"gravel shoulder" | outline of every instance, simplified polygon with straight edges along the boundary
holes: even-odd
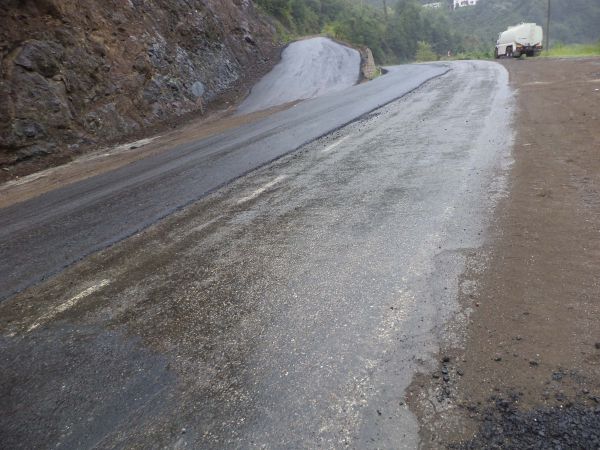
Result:
[[[514,163],[509,180],[509,193],[498,206],[486,245],[471,254],[467,270],[459,284],[463,312],[469,319],[444,332],[461,337],[446,344],[439,356],[440,363],[436,372],[423,374],[415,379],[408,395],[408,402],[420,418],[423,448],[597,448],[600,442],[600,227],[600,59],[504,61],[516,93],[518,109],[515,125]]]

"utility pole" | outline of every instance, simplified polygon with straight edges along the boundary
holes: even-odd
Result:
[[[383,4],[384,16],[386,24],[387,24],[388,20],[388,13],[387,4],[387,0],[383,0]]]
[[[551,7],[551,0],[548,0],[547,5],[547,11],[546,32],[546,52],[549,52],[550,48],[549,44],[550,28]]]

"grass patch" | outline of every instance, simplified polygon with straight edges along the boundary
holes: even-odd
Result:
[[[541,56],[548,57],[575,57],[596,56],[600,56],[600,40],[596,43],[588,44],[571,44],[573,45],[554,44],[548,52],[542,52]]]
[[[380,66],[376,66],[375,71],[375,72],[371,78],[369,78],[370,81],[375,79],[379,77],[384,74],[383,73],[382,69]]]

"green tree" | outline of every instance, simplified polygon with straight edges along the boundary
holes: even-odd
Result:
[[[438,59],[436,54],[433,50],[431,45],[427,42],[423,41],[417,41],[417,47],[416,56],[415,58],[417,62],[421,62],[434,61]]]

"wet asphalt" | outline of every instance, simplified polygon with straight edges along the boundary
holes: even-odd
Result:
[[[258,122],[212,137],[180,146],[170,151],[132,163],[117,170],[75,183],[21,203],[0,210],[0,300],[40,281],[87,255],[130,236],[231,181],[336,129],[416,88],[428,80],[448,70],[444,65],[403,66],[392,69],[389,74],[374,81],[310,100]]]
[[[395,101],[209,194],[132,237],[90,256],[53,277],[1,303],[0,438],[8,448],[416,448],[418,424],[404,403],[404,391],[415,371],[433,367],[439,336],[449,321],[463,321],[457,301],[458,283],[468,252],[482,244],[495,203],[503,194],[510,160],[512,100],[505,68],[489,62],[452,62],[451,71]],[[202,184],[207,175],[192,175],[205,163],[240,161],[236,167],[251,168],[246,158],[251,150],[261,153],[265,162],[286,151],[273,140],[306,140],[295,126],[284,127],[279,116],[268,122],[274,128],[244,151],[231,148],[224,161],[207,150],[201,159],[187,146],[169,173],[190,179],[188,187]],[[423,79],[447,69],[433,66],[408,66],[371,83],[352,88],[377,98],[361,97],[361,107],[369,112],[386,89],[417,87]],[[138,200],[144,205],[144,193],[156,187],[159,201],[170,197],[169,177],[138,175],[118,189],[132,189],[132,198],[119,207],[108,194],[98,195],[98,207],[131,208],[134,217]],[[287,114],[300,114],[306,129],[319,136],[321,124],[330,113],[341,124],[348,122],[354,93],[347,92],[333,105],[317,98],[323,114],[312,118],[300,108],[311,108],[308,101]],[[26,243],[46,221],[69,225],[69,196],[64,192],[39,220],[33,213],[12,231]],[[245,138],[243,131],[214,139],[215,143]],[[140,225],[167,214],[164,208],[151,211]],[[208,189],[200,187],[180,203],[191,202]],[[223,184],[227,174],[211,177],[214,185]],[[2,283],[5,294],[19,285]],[[94,221],[111,220],[107,212]]]

